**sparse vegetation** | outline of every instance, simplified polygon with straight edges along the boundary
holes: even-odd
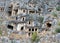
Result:
[[[55,31],[56,33],[60,33],[60,27],[57,27]]]
[[[51,14],[55,17],[57,17],[57,13],[55,12],[54,12]]]
[[[60,25],[60,20],[58,23],[59,27]]]
[[[0,28],[0,35],[2,35],[2,32]]]
[[[59,11],[60,11],[60,6],[56,7],[56,10]]]

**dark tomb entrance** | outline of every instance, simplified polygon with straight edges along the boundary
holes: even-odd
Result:
[[[28,30],[31,31],[31,29]]]
[[[12,30],[13,30],[13,26],[9,25],[7,25],[8,28]]]
[[[47,23],[47,27],[51,27],[53,25],[51,23]]]
[[[30,36],[30,33],[27,34]]]
[[[25,27],[21,27],[21,30],[25,29],[23,28]]]

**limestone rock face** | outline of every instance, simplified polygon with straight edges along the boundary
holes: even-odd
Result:
[[[60,28],[59,24],[58,26],[58,22],[60,22],[60,11],[59,11],[58,12],[56,8],[59,6],[60,6],[60,0],[0,0],[0,30],[3,32],[0,32],[1,34],[0,33],[1,36],[0,37],[4,37],[0,39],[0,42],[3,43],[9,43],[13,42],[18,43],[31,43],[31,37],[33,34],[33,32],[37,32],[37,36],[39,36],[39,41],[37,42],[35,41],[34,43],[60,43],[60,33],[56,33],[55,31],[56,27],[58,27],[59,26]],[[60,8],[58,8],[58,10],[59,10]]]

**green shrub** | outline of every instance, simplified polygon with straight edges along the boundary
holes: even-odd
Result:
[[[37,32],[34,32],[32,36],[32,41],[35,41],[37,37]]]
[[[57,17],[57,13],[55,12],[54,12],[51,14],[55,17]]]
[[[60,27],[57,27],[55,31],[56,33],[60,33]]]
[[[60,6],[56,7],[56,10],[59,11],[60,11]]]
[[[31,39],[32,39],[32,43],[34,42],[38,42],[40,39],[37,33],[38,32],[33,32]]]
[[[60,25],[60,20],[58,23],[59,27]]]
[[[43,23],[44,18],[45,17],[41,16],[40,17],[39,16],[37,20],[41,23]]]

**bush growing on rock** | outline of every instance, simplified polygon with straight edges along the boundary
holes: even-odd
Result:
[[[55,17],[57,17],[57,16],[56,12],[54,12],[51,14]]]
[[[59,27],[60,25],[60,20],[58,23]]]
[[[56,33],[60,33],[60,27],[57,27],[55,31]]]
[[[41,16],[40,17],[39,16],[37,20],[41,23],[43,23],[44,18],[45,17]]]
[[[39,35],[38,37],[37,32],[33,32],[31,39],[32,39],[32,42],[38,42],[39,40]]]
[[[56,7],[56,10],[59,11],[60,11],[60,6]]]

